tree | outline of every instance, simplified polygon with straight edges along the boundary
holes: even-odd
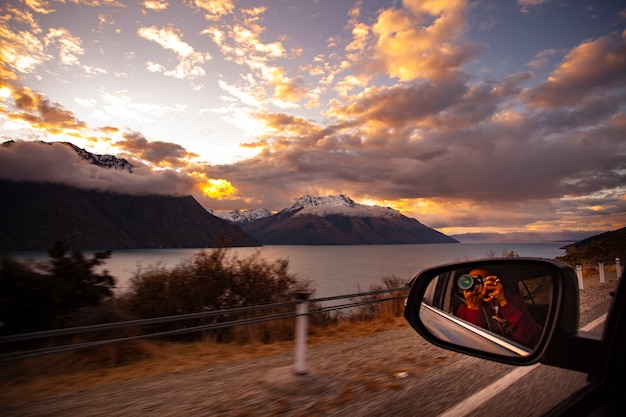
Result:
[[[107,298],[112,296],[116,280],[106,272],[96,273],[94,268],[103,264],[111,255],[111,251],[97,252],[92,259],[86,258],[79,249],[69,253],[69,246],[61,242],[55,242],[48,252],[51,259],[48,264],[33,266],[27,265],[5,256],[0,261],[0,334],[11,334],[43,330],[54,328],[60,317],[84,307],[97,305]]]

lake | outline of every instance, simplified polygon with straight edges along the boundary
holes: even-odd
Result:
[[[314,298],[324,297],[368,291],[371,285],[381,283],[381,279],[392,275],[407,281],[416,273],[422,269],[440,264],[463,260],[498,256],[513,251],[520,256],[553,259],[566,253],[560,247],[566,246],[565,242],[551,243],[517,243],[386,245],[312,246],[287,246],[269,245],[258,248],[232,248],[228,250],[240,258],[245,258],[259,251],[261,257],[270,262],[280,259],[289,260],[289,271],[301,279],[311,281],[315,290]],[[140,250],[114,250],[112,256],[103,267],[113,276],[117,278],[117,288],[120,293],[128,288],[129,280],[138,269],[160,264],[165,267],[172,268],[182,261],[190,258],[203,249],[142,249]],[[24,261],[28,260],[41,261],[47,260],[47,254],[43,252],[21,252],[9,254],[16,259]],[[88,256],[94,252],[87,251]]]

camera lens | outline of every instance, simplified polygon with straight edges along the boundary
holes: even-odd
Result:
[[[457,280],[457,286],[462,290],[472,290],[475,286],[476,284],[474,279],[471,275],[467,274],[462,274]]]

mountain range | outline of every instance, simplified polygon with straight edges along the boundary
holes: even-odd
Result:
[[[455,240],[389,208],[360,205],[344,195],[317,197],[307,195],[300,198],[290,207],[273,214],[267,209],[215,213],[202,207],[192,196],[132,195],[116,192],[85,189],[63,184],[0,179],[0,251],[45,250],[56,240],[61,240],[73,247],[82,249],[177,248],[228,246],[257,246],[263,244],[299,244],[303,245],[356,244],[454,243]],[[66,141],[59,144],[70,147],[84,162],[106,170],[125,171],[127,175],[133,175],[134,166],[124,159],[109,155],[95,155]],[[11,147],[15,142],[5,142],[2,146]],[[53,144],[41,142],[41,146]]]
[[[292,206],[272,215],[268,210],[260,209],[243,212],[236,211],[215,214],[238,225],[251,235],[264,244],[283,245],[326,245],[401,244],[440,243],[458,243],[458,241],[424,225],[415,219],[407,217],[392,208],[358,204],[345,195],[335,195],[324,197],[306,195],[299,198]]]

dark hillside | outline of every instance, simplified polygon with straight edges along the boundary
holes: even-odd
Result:
[[[626,227],[617,230],[603,233],[580,241],[565,247],[566,256],[557,258],[572,265],[579,263],[594,262],[603,262],[614,261],[615,258],[626,259]]]
[[[240,228],[210,214],[191,196],[178,197],[157,195],[135,196],[81,189],[59,184],[0,181],[0,251],[47,250],[56,239],[62,241],[73,247],[83,249],[183,248],[199,248],[221,246],[259,246],[258,242]]]
[[[457,243],[457,241],[410,218],[404,216],[388,217],[370,217],[341,215],[337,214],[322,216],[308,214],[304,215],[295,215],[291,213],[279,213],[275,215],[248,223],[241,227],[264,244],[287,245],[354,245],[377,244],[410,244],[433,243]]]

